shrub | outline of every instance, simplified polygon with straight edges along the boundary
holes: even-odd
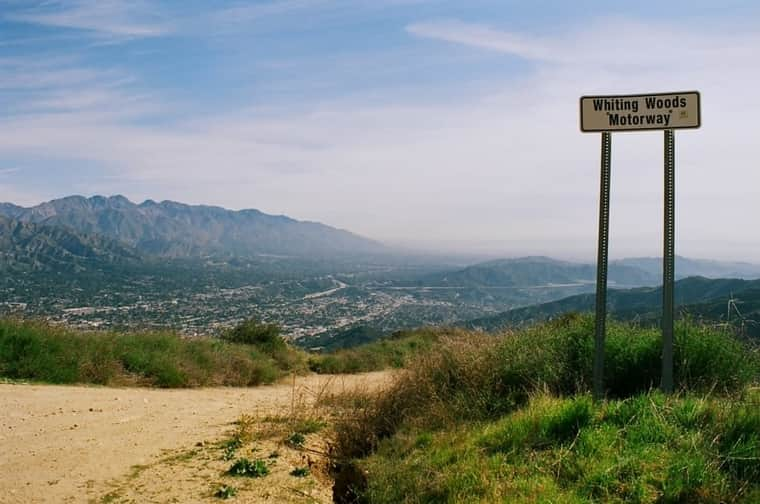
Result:
[[[278,325],[274,324],[263,323],[255,319],[249,319],[240,323],[234,327],[222,333],[221,338],[234,343],[248,344],[258,346],[270,353],[276,350],[285,348],[286,344],[284,340],[280,335],[280,329]]]
[[[474,333],[458,333],[454,337],[442,338],[437,346],[418,355],[388,390],[357,408],[337,426],[336,456],[350,458],[370,454],[381,440],[392,435],[406,424],[435,428],[458,422],[490,420],[510,412],[523,405],[538,390],[561,396],[588,393],[592,379],[594,317],[583,315],[569,315],[556,321],[517,332],[491,337]],[[739,391],[758,377],[758,357],[732,336],[688,322],[678,323],[675,351],[675,369],[678,387],[682,390],[701,391]],[[658,330],[638,328],[628,324],[609,322],[606,341],[605,380],[608,396],[622,398],[650,390],[659,384],[661,369],[661,339]]]
[[[0,319],[0,376],[16,379],[36,380],[54,383],[136,384],[163,387],[187,387],[209,385],[223,385],[246,386],[273,382],[287,370],[303,370],[304,353],[286,345],[272,356],[257,346],[232,343],[212,338],[183,338],[171,332],[138,332],[122,333],[95,331],[87,332],[73,330],[40,322]]]

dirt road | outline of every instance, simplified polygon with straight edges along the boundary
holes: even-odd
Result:
[[[328,391],[334,393],[356,388],[377,388],[387,383],[390,374],[383,372],[357,375],[299,377],[276,385],[251,388],[216,388],[175,390],[10,384],[0,384],[0,503],[115,502],[205,502],[210,495],[206,489],[175,492],[171,481],[162,481],[166,488],[160,492],[146,488],[141,495],[136,488],[152,484],[148,480],[137,483],[139,470],[166,459],[166,454],[174,454],[174,460],[192,460],[191,452],[199,459],[186,467],[152,472],[159,481],[174,473],[196,474],[206,458],[219,466],[218,455],[209,452],[202,456],[192,447],[208,447],[228,434],[242,413],[258,418],[287,413],[296,399],[303,406]],[[304,502],[323,501],[327,493],[323,487],[314,491],[292,490],[309,497]],[[184,485],[191,488],[193,476],[188,476]]]

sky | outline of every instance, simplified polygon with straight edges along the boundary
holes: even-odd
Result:
[[[760,173],[758,159],[760,104],[760,2],[651,1],[373,0],[164,1],[88,0],[0,0],[0,200],[28,206],[67,195],[122,194],[136,202],[150,199],[246,208],[322,222],[391,244],[421,249],[509,256],[536,254],[591,260],[596,252],[600,136],[579,131],[579,96],[699,90],[702,97],[702,129],[676,131],[676,252],[686,256],[760,262]],[[662,254],[663,137],[657,132],[612,134],[611,257]]]

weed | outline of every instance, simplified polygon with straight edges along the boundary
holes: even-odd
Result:
[[[286,438],[285,443],[294,448],[303,448],[306,439],[303,433],[297,432],[293,432]]]
[[[235,456],[237,451],[242,445],[240,438],[235,436],[223,443],[223,453],[222,458],[225,460],[232,460]]]
[[[238,492],[237,488],[229,485],[222,485],[214,492],[213,496],[222,499],[228,499],[235,496]]]
[[[309,467],[303,466],[305,467],[300,467],[293,469],[290,473],[291,476],[302,478],[310,475],[310,471]]]
[[[230,468],[228,471],[229,474],[235,476],[241,476],[255,478],[266,476],[269,472],[269,469],[265,461],[261,459],[257,459],[253,461],[245,458],[240,458]]]

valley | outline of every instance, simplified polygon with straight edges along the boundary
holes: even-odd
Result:
[[[7,203],[0,206],[0,316],[43,319],[81,329],[147,330],[168,329],[188,336],[215,335],[243,320],[253,318],[279,325],[287,338],[306,348],[340,348],[409,328],[460,324],[491,330],[548,318],[564,311],[586,311],[592,308],[596,270],[595,265],[537,256],[485,260],[481,257],[434,255],[398,250],[327,225],[265,214],[256,210],[232,211],[216,207],[194,206],[170,201],[133,203],[121,196],[72,196],[26,208]],[[609,263],[612,312],[623,310],[614,301],[627,289],[651,288],[645,302],[629,307],[629,316],[656,319],[657,295],[652,289],[661,282],[659,258],[627,258]],[[760,265],[677,258],[677,278],[698,275],[714,278],[760,278]],[[695,296],[677,300],[680,304],[704,302],[720,305],[731,290],[718,290],[713,297]],[[703,309],[714,317],[718,308]]]

